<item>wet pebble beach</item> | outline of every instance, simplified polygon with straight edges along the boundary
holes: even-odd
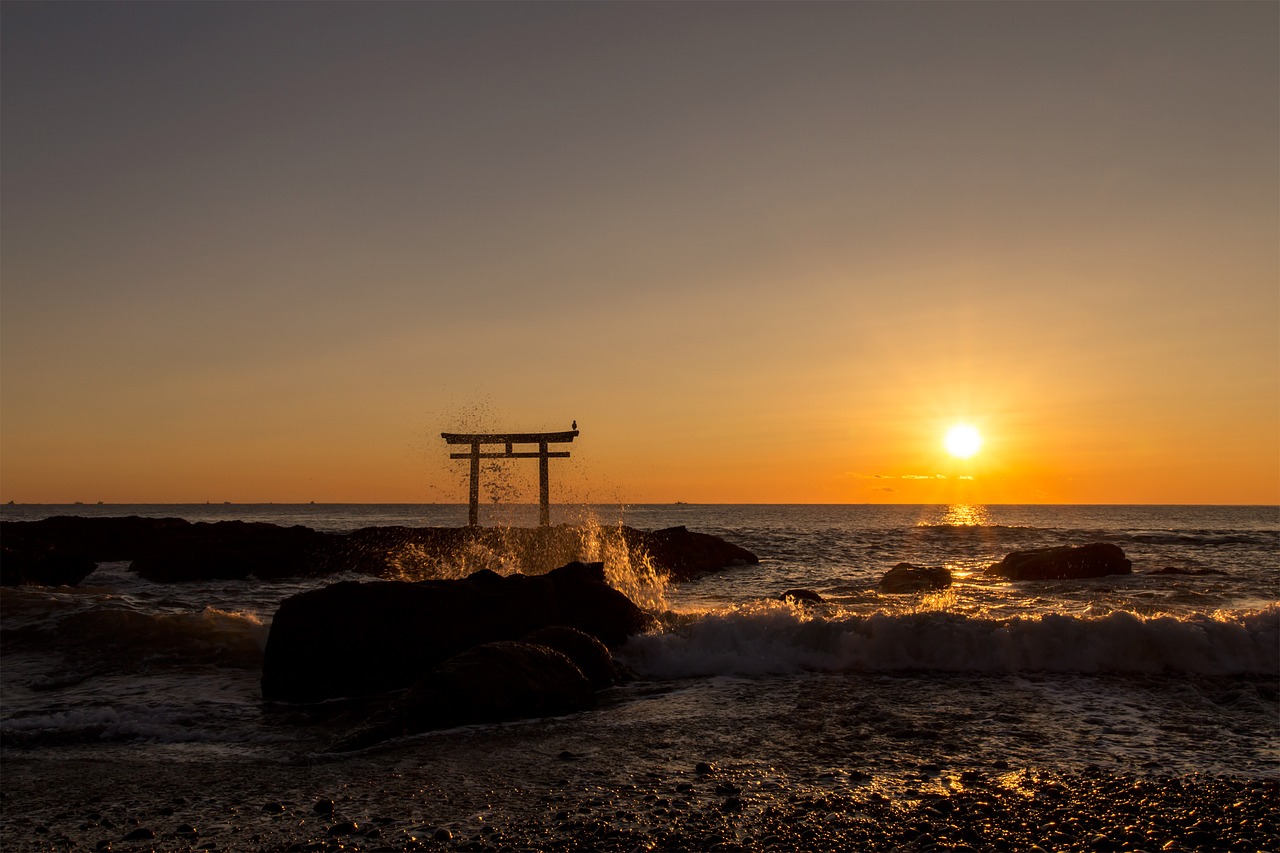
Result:
[[[1098,770],[1056,775],[1046,770],[966,771],[942,778],[930,768],[921,769],[921,785],[884,794],[873,777],[834,789],[817,782],[790,784],[731,767],[714,767],[707,773],[693,766],[687,772],[638,774],[630,784],[592,784],[592,775],[541,788],[509,787],[458,798],[432,785],[409,784],[403,775],[366,777],[324,785],[319,774],[299,774],[319,796],[298,789],[291,799],[257,801],[255,774],[229,779],[210,789],[157,795],[162,805],[94,797],[52,815],[7,815],[5,850],[513,851],[760,850],[1075,850],[1104,851],[1171,850],[1275,850],[1278,831],[1276,781],[1204,777],[1137,779]]]
[[[695,686],[633,687],[586,714],[496,726],[469,727],[394,741],[358,753],[328,754],[322,744],[337,731],[313,730],[266,760],[262,752],[241,756],[173,744],[159,761],[122,744],[89,755],[10,752],[5,763],[3,850],[305,851],[990,850],[1102,851],[1171,850],[1271,851],[1279,848],[1280,798],[1275,771],[1274,694],[1264,682],[1199,685],[1236,705],[1254,696],[1257,712],[1231,730],[1183,732],[1189,761],[1221,765],[1222,772],[1189,771],[1180,764],[1141,759],[1150,740],[1178,738],[1155,707],[1146,723],[1103,726],[1088,743],[1070,736],[1090,725],[1046,710],[1043,692],[1067,689],[1096,711],[1109,686],[1107,679],[1025,684],[1021,693],[1002,683],[998,701],[971,679],[931,677],[857,678],[816,676],[762,683],[724,679]],[[1165,686],[1152,684],[1146,696],[1128,696],[1124,702],[1158,701]]]

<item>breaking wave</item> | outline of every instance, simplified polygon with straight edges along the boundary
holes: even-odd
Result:
[[[5,630],[2,635],[7,650],[35,649],[58,652],[81,663],[112,670],[159,663],[204,664],[237,668],[255,668],[260,666],[269,628],[256,614],[223,610],[210,606],[196,612],[156,613],[122,606],[84,610],[47,618],[43,624],[32,624]]]
[[[694,617],[668,615],[666,630],[632,639],[619,656],[646,677],[667,678],[718,675],[760,675],[818,671],[936,671],[965,672],[1188,673],[1208,675],[1280,674],[1280,605],[1245,614],[1144,617],[1123,611],[1096,618],[1054,614],[1000,619],[936,612],[832,617],[812,616],[789,604],[762,602]]]

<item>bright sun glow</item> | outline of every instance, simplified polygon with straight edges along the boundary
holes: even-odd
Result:
[[[945,436],[944,443],[947,451],[953,456],[963,459],[971,457],[980,449],[982,442],[980,434],[972,426],[961,424],[952,427]]]

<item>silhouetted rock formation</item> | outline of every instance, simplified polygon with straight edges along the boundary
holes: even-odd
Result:
[[[408,692],[404,708],[406,729],[411,732],[476,723],[561,715],[586,709],[594,703],[594,692],[589,681],[579,668],[563,654],[547,646],[517,641],[503,641],[479,645],[447,659],[416,682]]]
[[[568,714],[592,707],[595,700],[593,685],[575,663],[553,647],[522,641],[502,641],[475,646],[449,658],[427,672],[408,689],[385,697],[375,710],[329,747],[329,751],[340,752],[363,748],[389,738],[465,724],[486,723]]]
[[[303,526],[284,527],[262,522],[223,521],[211,523],[189,523],[160,530],[140,545],[130,569],[152,582],[172,582],[217,579],[243,579],[252,575],[264,580],[300,576],[327,575],[328,553],[333,547],[335,537]]]
[[[168,530],[189,524],[181,519],[137,517],[91,518],[71,516],[57,516],[33,522],[0,522],[0,584],[10,586],[29,584],[46,585],[76,585],[95,570],[98,562],[129,560],[136,556],[146,542]]]
[[[879,580],[878,587],[880,592],[890,594],[912,593],[945,589],[952,585],[952,575],[945,567],[923,567],[904,562],[894,566]]]
[[[718,538],[679,527],[648,532],[623,526],[588,529],[564,526],[527,528],[442,528],[370,527],[344,534],[324,533],[304,527],[235,521],[191,523],[181,519],[63,517],[34,522],[0,522],[0,539],[5,553],[0,581],[6,584],[77,584],[92,571],[98,561],[132,560],[132,570],[154,582],[313,576],[350,572],[388,578],[431,575],[433,566],[455,567],[463,555],[473,560],[487,554],[497,563],[504,559],[535,575],[615,545],[634,555],[647,555],[654,569],[676,580],[759,560],[752,553]]]
[[[603,564],[572,563],[540,576],[516,574],[505,577],[486,570],[456,581],[341,583],[290,597],[282,603],[273,620],[264,656],[262,686],[264,699],[300,703],[376,694],[408,687],[451,656],[485,643],[519,639],[537,629],[556,625],[576,628],[612,646],[649,627],[653,618],[604,582]]]
[[[777,600],[790,602],[795,604],[810,605],[821,603],[824,601],[823,597],[815,591],[804,589],[791,589],[783,592],[776,596]]]
[[[524,642],[548,647],[562,654],[575,664],[595,689],[603,689],[633,677],[628,672],[623,672],[621,666],[614,661],[608,648],[598,638],[577,629],[564,626],[549,626],[534,631],[522,638]]]
[[[758,558],[753,553],[713,535],[689,531],[684,525],[655,531],[643,531],[625,527],[619,528],[629,545],[640,548],[649,555],[654,565],[668,572],[673,580],[687,579],[696,575],[729,567],[759,563]]]
[[[1119,546],[1107,543],[1095,543],[1081,546],[1064,546],[1010,553],[1002,561],[987,568],[985,574],[1017,580],[1079,579],[1132,573],[1132,564]]]
[[[1148,572],[1150,574],[1192,576],[1211,576],[1215,575],[1224,576],[1229,573],[1221,570],[1200,568],[1198,569],[1190,569],[1168,566]]]

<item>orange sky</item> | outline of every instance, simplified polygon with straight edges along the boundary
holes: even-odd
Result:
[[[697,502],[1280,503],[1280,8],[1273,4],[5,4],[1,7],[0,502],[463,502],[465,462],[449,462],[440,431],[582,429],[570,460],[552,462],[553,501]],[[958,420],[980,428],[985,447],[967,462],[946,456],[941,437]],[[509,470],[510,497],[536,500],[536,464]]]

